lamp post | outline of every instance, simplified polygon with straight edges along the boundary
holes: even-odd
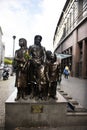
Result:
[[[14,56],[15,46],[15,42],[16,36],[14,34],[13,39],[13,51],[12,60],[14,60]],[[12,71],[11,76],[13,76],[13,65],[12,67]]]
[[[14,34],[13,39],[13,57],[14,59],[14,54],[15,46],[15,42],[16,36]]]

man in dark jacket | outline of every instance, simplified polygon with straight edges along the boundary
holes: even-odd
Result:
[[[38,69],[37,71],[38,67],[38,65],[39,67],[42,63],[43,65],[46,60],[46,52],[45,48],[41,45],[42,37],[41,35],[36,35],[34,38],[34,45],[30,46],[29,49],[29,54],[31,57],[30,65],[29,70],[28,76],[29,74],[28,78],[29,76],[29,80],[31,87],[32,91],[31,94],[31,98],[38,95],[38,85],[37,81],[39,81],[37,78],[37,73]]]

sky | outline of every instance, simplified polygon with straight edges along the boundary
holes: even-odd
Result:
[[[27,44],[28,48],[29,46],[34,44],[34,36],[36,35],[40,35],[42,36],[42,40],[41,44],[47,49],[45,50],[49,50],[53,51],[53,39],[56,27],[63,8],[66,1],[66,0],[28,0],[0,0],[0,25],[2,29],[3,34],[2,39],[5,45],[5,56],[13,56],[13,38],[14,34],[16,36],[15,43],[15,50],[19,49],[19,44],[18,46],[19,41],[17,41],[21,38],[25,38],[27,40]]]

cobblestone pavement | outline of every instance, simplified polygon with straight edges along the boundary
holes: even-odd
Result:
[[[5,119],[5,102],[7,99],[15,89],[14,85],[15,81],[15,77],[14,76],[10,76],[8,80],[4,80],[4,82],[1,78],[0,81],[0,130],[3,130],[4,125],[5,121],[4,123]]]

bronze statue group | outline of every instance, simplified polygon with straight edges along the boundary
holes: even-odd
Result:
[[[21,98],[25,100],[29,99],[28,98],[37,100],[41,99],[42,100],[47,100],[50,98],[52,98],[56,100],[57,98],[56,96],[57,82],[60,82],[61,76],[61,65],[58,60],[56,54],[53,53],[49,50],[47,50],[41,45],[42,37],[43,36],[37,35],[34,38],[34,44],[28,47],[27,48],[27,43],[26,39],[22,38],[19,39],[19,43],[20,49],[19,49],[15,51],[15,55],[13,63],[14,72],[16,73],[15,87],[17,87],[17,95],[15,99],[15,101],[19,100]]]

